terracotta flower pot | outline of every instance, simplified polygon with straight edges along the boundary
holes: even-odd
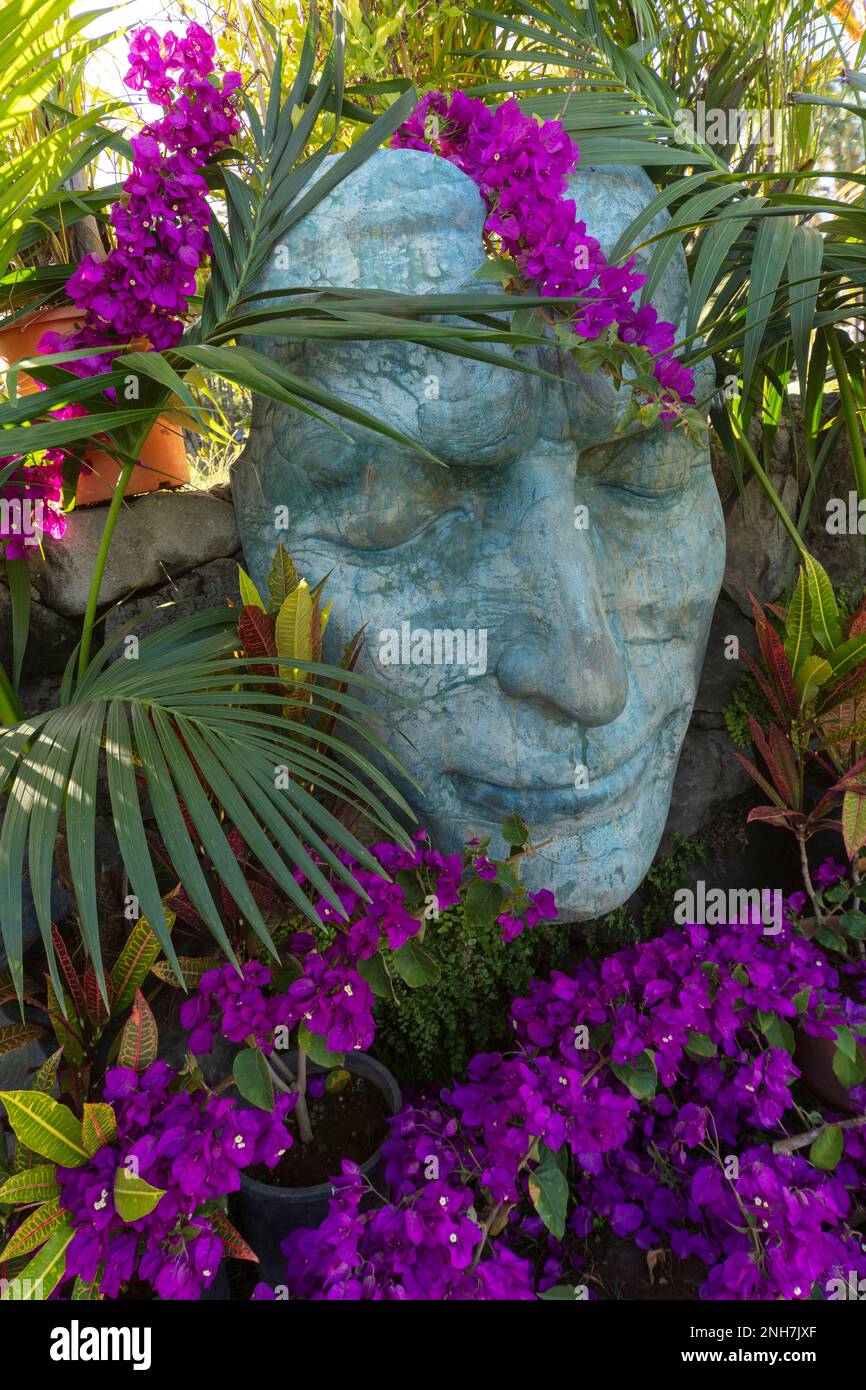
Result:
[[[166,416],[159,418],[147,436],[141,448],[139,462],[133,470],[127,492],[129,496],[182,485],[189,480],[189,469],[182,429]],[[73,305],[64,305],[25,316],[0,332],[0,369],[4,370],[22,359],[38,355],[38,345],[45,333],[51,331],[67,337],[82,325],[83,313]],[[119,463],[108,453],[93,446],[86,450],[76,492],[76,504],[85,505],[111,500],[120,471]],[[40,388],[27,373],[21,373],[18,384],[19,394],[31,394]]]

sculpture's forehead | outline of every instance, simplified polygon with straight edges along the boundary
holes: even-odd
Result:
[[[469,178],[445,159],[423,151],[381,149],[339,182],[310,213],[289,229],[279,253],[265,271],[263,285],[270,288],[305,285],[384,289],[404,293],[445,293],[477,288],[474,278],[485,258],[482,236],[486,210],[479,191]],[[609,256],[622,235],[656,193],[642,168],[622,166],[595,169],[579,166],[568,183],[576,214]],[[684,256],[680,250],[670,260],[651,297],[660,317],[681,326],[689,287]],[[642,229],[641,238],[648,241],[670,221],[661,211]],[[341,155],[326,159],[309,186],[334,175]],[[636,253],[641,269],[648,265],[653,245]]]
[[[586,376],[573,361],[552,350],[530,356],[567,383],[558,385],[409,343],[308,344],[304,350],[304,372],[347,401],[360,404],[446,461],[484,467],[501,464],[542,437],[556,442],[571,438],[580,447],[613,439],[629,398],[599,372]],[[263,275],[263,288],[316,287],[378,288],[405,293],[493,292],[499,287],[475,277],[485,258],[483,231],[486,211],[478,189],[466,175],[445,160],[427,152],[385,149],[377,152],[329,191],[320,203],[289,230]],[[579,169],[570,182],[577,213],[607,254],[655,192],[642,169],[625,168]],[[660,316],[680,324],[685,312],[688,282],[681,253],[672,257],[652,297]],[[290,409],[279,411],[279,431],[289,452],[302,449],[318,434],[314,423]],[[294,347],[260,341],[257,345],[296,366]],[[316,179],[332,178],[341,158],[337,155],[323,162]],[[649,238],[664,225],[664,214],[650,222],[642,234]],[[646,264],[650,253],[646,249],[637,259]]]
[[[267,288],[295,285],[381,289],[402,293],[449,293],[472,280],[485,258],[482,235],[486,212],[479,190],[460,170],[437,156],[420,151],[380,150],[333,188],[317,206],[289,230],[284,243],[287,254],[274,257],[263,278]],[[325,161],[315,181],[332,173],[340,156]]]

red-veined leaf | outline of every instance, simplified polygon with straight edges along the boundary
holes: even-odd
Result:
[[[845,848],[849,858],[853,858],[866,841],[866,784],[859,789],[852,789],[845,792],[842,805],[842,829]]]
[[[152,1012],[140,989],[137,989],[130,1017],[124,1027],[118,1052],[118,1065],[128,1067],[138,1072],[144,1070],[157,1058],[158,1036],[157,1026]]]
[[[739,753],[735,751],[734,756],[754,780],[777,805],[781,809],[785,810],[784,801],[752,762]]]
[[[73,1005],[78,1018],[82,1020],[86,1017],[85,997],[81,982],[73,964],[67,948],[56,925],[52,923],[51,932],[55,954],[60,964],[69,989]]]
[[[85,1146],[91,1155],[114,1143],[117,1137],[117,1130],[115,1113],[109,1104],[102,1102],[91,1103],[85,1102],[84,1107],[82,1133]]]
[[[254,1251],[235,1228],[222,1210],[218,1209],[209,1214],[209,1218],[214,1232],[222,1241],[225,1255],[236,1259],[257,1262],[259,1258]]]
[[[0,1057],[26,1046],[29,1042],[37,1040],[44,1035],[44,1030],[36,1024],[17,1023],[0,1027]]]
[[[68,1212],[60,1207],[60,1198],[56,1197],[49,1200],[28,1215],[16,1231],[0,1254],[0,1262],[30,1253],[45,1242],[68,1218]]]

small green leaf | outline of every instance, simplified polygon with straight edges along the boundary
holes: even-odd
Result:
[[[696,1056],[713,1057],[717,1055],[717,1047],[707,1034],[694,1031],[689,1031],[687,1041],[687,1051]]]
[[[528,1185],[530,1197],[537,1212],[546,1227],[557,1240],[563,1240],[569,1191],[566,1169],[567,1158],[564,1150],[555,1153],[542,1143],[539,1162],[530,1173]]]
[[[409,940],[397,951],[392,954],[391,962],[395,970],[410,988],[416,988],[436,984],[441,976],[441,968],[432,955],[426,951],[413,940]]]
[[[258,1047],[246,1047],[237,1054],[233,1068],[234,1081],[240,1094],[258,1108],[270,1112],[274,1107],[274,1084],[264,1056]]]
[[[837,1046],[844,1055],[852,1061],[856,1061],[857,1055],[857,1043],[851,1029],[848,1025],[836,1025],[836,1040]]]
[[[385,962],[381,952],[376,952],[373,956],[358,963],[359,972],[369,985],[375,995],[384,998],[394,998],[394,992],[392,982]]]
[[[133,1176],[122,1163],[116,1170],[113,1196],[115,1209],[123,1221],[130,1222],[140,1219],[152,1212],[166,1191],[155,1187],[140,1178]]]
[[[791,1027],[777,1014],[772,1012],[758,1011],[757,1015],[759,1026],[772,1047],[787,1051],[792,1056],[795,1048],[795,1039]]]
[[[809,1156],[811,1163],[817,1168],[824,1170],[833,1170],[836,1166],[843,1153],[844,1141],[843,1131],[837,1123],[825,1127],[810,1147]]]
[[[866,914],[858,910],[851,910],[840,914],[839,923],[846,935],[854,939],[861,940],[866,939]]]
[[[854,1060],[847,1056],[838,1047],[833,1056],[833,1071],[840,1083],[847,1089],[860,1084],[866,1079],[866,1060],[861,1053],[857,1053]]]
[[[327,1047],[324,1038],[311,1032],[304,1023],[300,1023],[298,1031],[298,1043],[307,1056],[316,1064],[327,1069],[341,1066],[345,1058],[345,1054],[331,1052]]]
[[[505,842],[512,849],[512,853],[517,849],[523,848],[529,840],[529,828],[520,813],[514,813],[506,817],[502,825],[502,836]]]
[[[328,1072],[325,1081],[325,1089],[328,1094],[336,1094],[344,1089],[351,1079],[351,1074],[344,1068],[337,1068]]]
[[[611,1063],[611,1069],[621,1082],[627,1086],[632,1095],[639,1100],[649,1100],[655,1095],[658,1081],[657,1071],[653,1053],[645,1049],[634,1065]]]
[[[463,899],[465,921],[469,926],[482,927],[491,926],[501,911],[505,896],[502,888],[495,882],[477,878],[469,884]]]

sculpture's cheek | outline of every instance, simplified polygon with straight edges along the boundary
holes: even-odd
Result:
[[[699,642],[721,585],[725,553],[724,520],[710,469],[701,467],[692,473],[684,489],[671,499],[655,501],[631,496],[617,489],[596,489],[593,495],[592,512],[602,550],[606,601],[616,615],[620,634],[625,642],[655,642],[678,639]]]

